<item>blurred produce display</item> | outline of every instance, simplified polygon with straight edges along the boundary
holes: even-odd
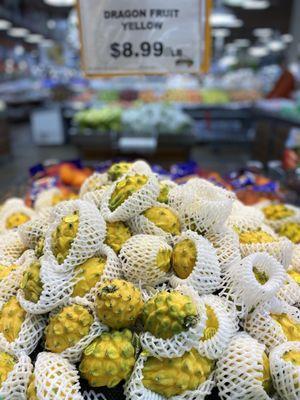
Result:
[[[122,108],[115,106],[108,106],[98,109],[90,109],[81,111],[76,114],[74,120],[77,125],[82,129],[94,129],[103,132],[108,132],[113,131],[118,132],[121,128]]]

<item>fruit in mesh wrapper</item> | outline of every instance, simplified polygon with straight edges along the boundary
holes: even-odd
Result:
[[[81,264],[75,267],[75,275],[76,283],[73,288],[72,297],[83,297],[98,283],[102,276],[106,265],[106,258],[102,257],[94,257]]]
[[[181,230],[180,221],[176,214],[169,209],[163,207],[155,206],[146,210],[143,214],[145,217],[159,228],[163,230],[163,231],[172,235],[179,235]]]
[[[189,239],[185,239],[175,244],[172,255],[172,265],[176,275],[180,278],[184,279],[188,278],[193,271],[196,263],[197,253],[196,247],[193,241]]]
[[[1,281],[6,278],[9,274],[17,269],[17,266],[13,264],[9,266],[0,265],[0,281]]]
[[[6,219],[6,229],[13,229],[18,227],[22,225],[30,220],[30,217],[24,213],[20,212],[16,212],[12,214]]]
[[[254,230],[244,231],[238,232],[239,236],[240,243],[243,244],[250,244],[267,243],[271,243],[277,241],[275,237],[268,233],[260,229],[258,230]]]
[[[77,194],[71,192],[67,193],[60,192],[53,195],[51,203],[53,207],[54,206],[55,206],[61,202],[65,201],[74,200],[78,199],[78,195],[75,195]]]
[[[117,386],[120,382],[129,378],[135,364],[135,348],[133,344],[133,333],[127,329],[123,331],[115,331],[108,333],[104,333],[93,341],[84,351],[82,359],[79,368],[82,377],[87,380],[90,386],[95,387],[101,387],[106,386],[110,388]]]
[[[294,243],[296,244],[300,244],[300,223],[296,223],[290,222],[291,223],[286,223],[279,228],[278,233],[281,237],[282,236],[286,237]]]
[[[216,334],[218,330],[219,326],[219,322],[215,312],[214,312],[213,308],[207,305],[206,306],[206,310],[207,316],[206,325],[202,336],[200,341],[204,341],[212,339]]]
[[[38,258],[42,257],[44,254],[45,238],[44,236],[41,236],[38,240],[35,247],[34,252],[35,252],[35,256]]]
[[[289,350],[291,351],[287,351],[282,357],[282,359],[286,361],[286,362],[290,362],[295,365],[295,366],[300,367],[300,352],[296,350]]]
[[[27,390],[27,399],[30,400],[39,400],[37,396],[35,384],[35,377],[33,373],[30,378]]]
[[[113,192],[109,201],[109,207],[112,212],[114,211],[122,204],[133,194],[140,190],[148,181],[148,177],[144,175],[140,175],[136,174],[136,175],[127,176],[122,180],[117,183],[114,191]]]
[[[159,195],[157,199],[157,201],[161,203],[168,204],[169,200],[169,196],[170,188],[168,184],[160,182],[160,191]]]
[[[80,340],[89,334],[90,328],[94,320],[94,319],[91,313],[87,308],[77,304],[73,304],[65,307],[56,314],[52,315],[49,320],[49,322],[45,330],[45,346],[47,350],[56,353],[62,352],[68,348],[75,346]]]
[[[0,388],[2,385],[6,380],[9,374],[13,369],[16,363],[14,357],[4,352],[0,352]]]
[[[25,300],[37,303],[43,290],[43,285],[40,276],[40,272],[41,266],[39,260],[31,264],[25,272],[22,279],[20,287],[23,291]]]
[[[61,222],[52,234],[52,250],[59,264],[62,264],[68,255],[74,240],[77,234],[79,225],[79,214],[75,211],[73,214],[63,217]]]
[[[108,172],[108,176],[111,181],[115,181],[117,180],[127,173],[130,169],[132,165],[132,163],[122,162],[114,164],[109,168]]]
[[[26,312],[20,305],[16,297],[13,296],[4,304],[0,312],[0,331],[4,336],[9,343],[14,342],[18,337],[21,330],[22,325],[25,320],[26,316]]]
[[[107,230],[105,241],[105,245],[106,244],[112,248],[115,252],[117,254],[119,253],[123,245],[132,235],[132,234],[129,228],[124,222],[119,221],[117,222],[106,222]]]
[[[294,281],[300,285],[300,272],[296,270],[292,270],[294,269],[288,271],[289,276],[294,280]]]
[[[143,384],[146,388],[167,398],[182,394],[187,391],[191,391],[195,390],[208,379],[214,368],[214,361],[202,356],[194,348],[190,351],[185,353],[182,357],[169,359],[149,357],[144,364],[143,373]]]
[[[269,359],[265,352],[263,352],[262,362],[263,366],[263,371],[262,384],[264,389],[268,394],[272,394],[274,390],[273,387],[270,369],[270,364]]]
[[[188,330],[190,327],[194,327],[197,323],[199,319],[197,309],[192,299],[188,296],[184,295],[177,291],[168,292],[166,291],[161,291],[149,300],[146,303],[143,310],[142,318],[145,331],[149,332],[157,338],[168,339],[172,338],[175,335]]]
[[[295,215],[295,211],[283,204],[274,204],[264,207],[263,210],[262,210],[267,220],[276,221]]]
[[[288,341],[300,341],[300,323],[295,322],[289,315],[284,313],[282,314],[277,314],[273,313],[275,314],[271,314],[272,319],[281,326],[282,330]]]
[[[124,280],[115,279],[113,280],[107,280],[100,285],[97,291],[95,306],[97,315],[100,321],[111,328],[116,329],[128,328],[133,326],[140,315],[144,304],[140,290],[136,288],[133,284]]]

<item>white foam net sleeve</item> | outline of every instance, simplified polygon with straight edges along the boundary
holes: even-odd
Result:
[[[101,205],[104,194],[108,189],[107,187],[104,187],[101,189],[89,192],[83,195],[82,199],[85,201],[86,201],[95,205],[99,210],[101,209]]]
[[[2,265],[9,266],[15,262],[19,258],[20,258],[23,253],[26,249],[26,247],[22,241],[20,236],[17,231],[10,231],[4,234],[0,234],[0,261]]]
[[[241,261],[241,254],[239,248],[239,239],[237,233],[231,229],[227,227],[223,227],[217,230],[213,230],[205,234],[204,237],[210,241],[213,245],[217,253],[218,258],[219,262],[222,272],[226,271],[230,266],[237,263]]]
[[[145,332],[141,334],[140,339],[141,345],[144,350],[155,357],[172,358],[181,357],[186,352],[193,348],[197,348],[201,337],[205,328],[207,318],[205,306],[201,299],[193,289],[187,286],[181,286],[175,290],[192,298],[193,301],[197,309],[199,319],[197,323],[194,327],[190,327],[188,330],[175,335],[169,339],[162,339],[156,337],[149,332]]]
[[[54,315],[63,309],[61,308],[74,304],[78,304],[88,309],[92,313],[94,320],[91,326],[88,334],[79,341],[73,346],[68,348],[59,354],[70,362],[75,363],[80,361],[82,354],[84,350],[96,337],[100,336],[103,332],[108,331],[109,328],[101,323],[98,319],[94,311],[93,304],[85,299],[78,298],[70,299],[64,303],[64,305],[59,307],[50,314],[50,316]]]
[[[221,281],[221,271],[216,251],[210,242],[206,239],[200,236],[195,232],[187,231],[175,239],[175,244],[187,239],[191,240],[195,244],[196,250],[196,262],[192,273],[185,279],[181,279],[175,275],[171,276],[169,281],[172,286],[175,287],[182,285],[187,285],[191,286],[200,294],[207,294],[215,292],[220,287]]]
[[[129,197],[115,210],[111,211],[109,207],[109,201],[119,181],[125,179],[122,177],[111,186],[104,194],[102,199],[101,208],[101,212],[105,220],[111,222],[122,221],[126,221],[140,214],[149,208],[155,203],[160,191],[159,183],[157,178],[153,173],[146,174],[148,180],[144,186],[139,190],[135,192]],[[130,177],[130,174],[125,175]]]
[[[201,297],[201,300],[204,302],[205,306],[210,306],[214,312],[217,318],[218,322],[218,329],[214,332],[206,332],[206,327],[203,333],[207,333],[208,337],[212,334],[211,338],[204,340],[200,340],[199,344],[197,349],[201,355],[207,357],[207,358],[216,360],[219,359],[222,354],[227,347],[232,338],[236,334],[238,327],[238,322],[234,313],[230,312],[228,307],[225,303],[225,301],[218,297],[213,295],[206,295]]]
[[[291,265],[292,265],[293,269],[298,270],[296,271],[300,272],[300,244],[296,245],[295,245],[293,249]]]
[[[281,326],[272,318],[270,314],[286,314],[296,323],[300,324],[300,311],[296,307],[290,306],[286,303],[274,300],[262,307],[258,307],[255,311],[248,316],[244,323],[244,327],[247,332],[261,343],[265,344],[268,351],[277,346],[287,341],[287,339]]]
[[[300,210],[299,208],[289,204],[285,204],[285,207],[289,210],[293,212],[294,214],[288,217],[283,218],[275,220],[267,219],[264,215],[264,223],[268,225],[273,229],[276,231],[283,225],[287,223],[300,222]],[[264,201],[266,202],[261,202],[256,205],[258,209],[262,210],[266,207],[272,205],[273,203],[269,201]]]
[[[55,400],[59,399],[70,400],[84,400],[80,392],[79,374],[75,367],[60,355],[51,353],[43,352],[38,355],[34,371],[37,396],[39,400]]]
[[[143,382],[143,370],[147,357],[142,354],[138,359],[136,363],[131,377],[124,387],[124,393],[127,400],[166,400],[166,397],[158,394],[144,387]],[[194,391],[187,391],[180,395],[170,397],[169,400],[203,400],[210,394],[212,390],[215,385],[213,373],[209,378]]]
[[[20,236],[24,244],[28,247],[34,249],[40,238],[45,236],[45,234],[51,222],[51,211],[39,214],[37,217],[27,222],[19,227],[18,230]]]
[[[132,173],[140,174],[144,174],[147,175],[152,173],[152,170],[150,165],[146,162],[142,160],[136,160],[131,166],[129,170]]]
[[[85,180],[80,189],[79,196],[82,199],[84,199],[84,195],[90,192],[93,192],[98,190],[103,186],[107,184],[108,184],[108,178],[107,173],[99,173],[95,172],[89,177]]]
[[[10,273],[10,274],[0,281],[0,300],[4,302],[8,301],[10,297],[15,295],[19,288],[24,272],[28,267],[35,259],[34,253],[32,250],[28,250],[13,264],[18,267]]]
[[[3,203],[0,209],[0,220],[6,212],[8,210],[12,208],[23,207],[25,206],[25,203],[23,199],[19,198],[9,198]]]
[[[4,210],[2,210],[0,217],[0,232],[5,232],[8,230],[6,226],[7,219],[13,214],[16,213],[20,213],[24,214],[30,218],[28,219],[33,219],[36,215],[35,211],[25,205],[11,204],[10,206],[6,206]]]
[[[32,366],[30,358],[23,353],[17,357],[13,354],[17,359],[17,361],[12,371],[9,373],[7,378],[2,385],[0,389],[0,395],[3,399],[8,400],[27,400],[27,388],[28,384],[32,371]]]
[[[168,277],[168,275],[157,267],[157,255],[160,250],[166,250],[171,251],[172,249],[164,239],[160,237],[151,235],[135,235],[126,241],[121,250],[119,256],[122,268],[122,272],[126,278],[136,284],[151,285],[155,286],[166,281]]]
[[[106,224],[98,210],[93,204],[80,200],[76,200],[74,201],[68,201],[60,203],[54,210],[55,219],[47,231],[45,239],[45,248],[44,252],[46,260],[51,264],[53,269],[57,272],[67,272],[72,270],[77,265],[83,263],[94,255],[99,249],[104,240],[106,233]],[[57,260],[52,251],[52,233],[61,222],[62,218],[76,211],[79,211],[79,222],[78,231],[66,258],[62,264],[58,264]]]
[[[216,380],[219,391],[219,395],[222,400],[272,400],[265,391],[263,387],[263,353],[265,349],[264,345],[259,343],[248,335],[243,333],[238,333],[231,341],[229,345],[217,363],[216,374]]]
[[[251,254],[259,252],[266,252],[278,260],[284,267],[286,269],[289,267],[291,260],[293,248],[292,242],[286,238],[278,237],[272,229],[267,226],[263,225],[262,228],[263,231],[270,234],[276,238],[276,240],[272,242],[268,243],[260,243],[244,244],[240,243],[240,250],[243,258]]]
[[[262,212],[258,209],[254,207],[248,206],[243,205],[240,201],[236,200],[233,204],[232,212],[226,224],[232,228],[237,227],[242,230],[254,230],[259,228],[263,224],[264,220],[264,216]]]
[[[295,365],[291,362],[283,360],[283,356],[290,351],[295,351],[300,353],[300,342],[286,342],[277,347],[272,350],[269,357],[270,361],[270,368],[274,387],[282,399],[289,400],[299,400],[300,396],[300,367]]]
[[[56,195],[58,195],[62,192],[57,188],[50,188],[52,189],[45,190],[40,193],[38,195],[34,205],[34,209],[38,212],[39,212],[46,208],[54,206],[53,205],[53,197]]]
[[[178,211],[185,229],[195,231],[202,234],[213,229],[217,229],[223,226],[228,218],[232,210],[233,198],[231,194],[225,190],[218,187],[204,180],[198,179],[192,179],[186,184],[172,189],[169,194],[169,202],[170,206]]]
[[[98,289],[104,280],[108,279],[110,280],[115,279],[122,278],[121,266],[118,257],[112,249],[108,246],[104,244],[101,248],[95,255],[95,257],[102,256],[106,257],[106,262],[105,267],[100,279],[97,283],[95,287],[91,289],[91,291],[84,297],[90,301],[94,301],[97,294]]]
[[[299,306],[300,304],[300,285],[291,277],[287,274],[286,279],[284,284],[277,294],[277,296],[280,300],[284,301],[290,305],[294,305]]]
[[[173,244],[174,240],[175,240],[175,236],[165,231],[157,226],[151,221],[142,214],[134,217],[128,221],[130,228],[134,235],[137,234],[142,234],[155,235],[163,237],[169,244]],[[166,204],[158,203],[157,202],[152,205],[169,210],[177,216],[180,222],[180,215],[173,209]],[[182,224],[180,223],[180,224],[182,228]]]
[[[45,327],[46,320],[43,316],[39,315],[33,315],[27,313],[24,321],[21,326],[21,329],[17,338],[12,342],[8,342],[2,333],[0,333],[0,347],[4,352],[19,354],[23,352],[29,356],[35,349],[37,345],[43,334],[43,331]],[[0,304],[0,311],[5,303],[1,301]]]

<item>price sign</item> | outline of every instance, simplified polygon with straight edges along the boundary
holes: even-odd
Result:
[[[78,8],[80,20],[80,25],[83,68],[87,76],[108,75],[153,74],[162,74],[172,72],[186,72],[195,73],[200,72],[203,66],[207,61],[210,33],[208,29],[208,12],[210,0],[89,0],[78,0]]]

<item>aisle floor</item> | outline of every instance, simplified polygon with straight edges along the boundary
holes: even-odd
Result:
[[[31,166],[46,160],[66,160],[75,159],[80,156],[77,148],[69,144],[61,146],[36,146],[33,142],[31,135],[29,124],[19,124],[11,127],[11,142],[12,148],[10,157],[0,161],[0,199],[2,200],[10,196],[23,195],[25,190],[24,183],[28,178],[28,171]],[[202,148],[197,147],[193,151],[192,158],[196,161],[204,168],[216,170],[223,173],[245,165],[250,156],[247,148],[229,146],[221,149],[214,149],[206,147]]]

